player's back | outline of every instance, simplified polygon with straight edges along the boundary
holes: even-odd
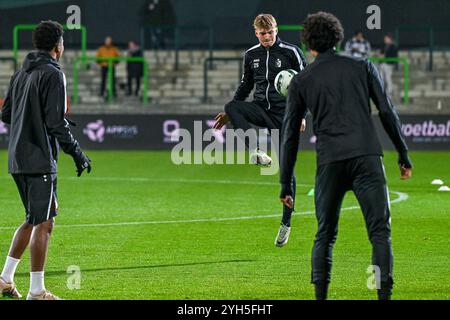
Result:
[[[367,70],[367,61],[345,56],[341,56],[332,51],[319,54],[314,62],[298,75],[296,79],[306,106],[313,115],[313,128],[317,138],[316,146],[319,164],[342,160],[369,154],[382,154],[381,147],[375,132],[371,117],[368,68]]]
[[[50,173],[56,171],[56,141],[50,138],[47,132],[44,119],[45,113],[43,106],[49,103],[46,99],[48,93],[58,85],[58,80],[63,76],[56,61],[47,53],[43,52],[31,52],[26,57],[22,67],[14,76],[11,82],[11,129],[9,145],[9,171],[12,173],[38,173],[45,172]]]

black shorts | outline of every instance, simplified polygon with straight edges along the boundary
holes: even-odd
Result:
[[[57,199],[57,178],[56,174],[12,174],[18,188],[26,213],[26,222],[35,226],[51,219],[57,215],[58,208]]]

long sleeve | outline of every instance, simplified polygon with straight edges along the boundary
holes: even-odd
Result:
[[[11,78],[10,83],[2,108],[1,119],[4,123],[9,124],[11,123],[11,116],[12,110],[11,101],[12,89],[14,80],[17,74],[16,72]]]
[[[297,70],[295,71],[300,72],[305,69],[307,65],[307,61],[305,56],[301,49],[297,47],[295,47],[296,51],[296,58],[294,61],[294,66],[295,64],[294,70]],[[305,119],[307,115],[308,111],[306,108],[305,108],[303,113],[301,117],[303,119]]]
[[[253,72],[251,68],[250,63],[248,56],[248,54],[245,54],[243,62],[243,74],[240,85],[239,86],[236,91],[235,95],[233,99],[239,101],[243,101],[248,97],[254,86],[254,81]]]
[[[73,154],[79,147],[79,143],[74,138],[70,131],[69,124],[65,119],[64,116],[66,109],[67,98],[66,97],[66,83],[64,74],[61,72],[55,72],[50,77],[46,89],[45,101],[43,106],[44,112],[44,121],[49,134],[56,138],[63,151],[68,154]]]
[[[298,151],[300,128],[301,120],[306,112],[306,107],[301,98],[299,88],[298,78],[294,78],[291,82],[288,93],[286,110],[281,131],[280,156],[280,180],[281,184],[290,184],[293,174]]]
[[[391,101],[384,89],[382,80],[378,71],[372,62],[367,62],[368,73],[369,77],[368,81],[369,85],[369,94],[378,110],[381,121],[384,128],[394,145],[398,153],[405,153],[408,149],[401,130],[401,124],[399,118]]]

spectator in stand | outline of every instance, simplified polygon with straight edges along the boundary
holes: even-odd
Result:
[[[393,62],[389,61],[390,62],[382,62],[380,65],[380,72],[384,82],[384,86],[386,91],[388,95],[392,97],[393,92],[392,75],[393,69],[397,66],[397,62]],[[398,58],[398,49],[394,41],[392,34],[389,33],[384,36],[384,45],[382,49],[381,48],[381,53],[382,57],[389,58]]]
[[[127,80],[128,87],[127,94],[128,96],[132,94],[132,84],[133,78],[136,83],[136,87],[134,91],[134,95],[138,97],[140,86],[140,81],[143,74],[143,63],[135,61],[127,61]],[[141,49],[134,41],[130,41],[128,45],[128,57],[144,57]]]
[[[113,45],[112,36],[106,36],[104,45],[100,47],[97,51],[97,57],[101,58],[116,57],[120,57],[119,52],[117,48]],[[108,70],[108,61],[97,61],[101,68],[101,83],[100,96],[105,96],[105,86],[107,78]],[[115,85],[116,81],[115,76],[115,66],[119,63],[114,61],[112,68],[112,89],[114,97],[116,97],[116,89]]]
[[[345,50],[348,55],[359,58],[367,59],[370,55],[371,50],[371,46],[369,42],[365,39],[363,34],[362,31],[356,31],[352,39],[347,41],[345,46]]]
[[[151,48],[156,50],[161,49],[166,49],[168,40],[173,38],[173,30],[171,28],[176,26],[177,22],[174,7],[173,9],[172,1],[168,0],[146,0],[140,10],[139,10],[140,26],[145,28],[147,32],[145,33],[149,40],[146,46],[143,50]]]

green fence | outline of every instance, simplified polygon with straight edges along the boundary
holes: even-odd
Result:
[[[279,25],[278,28],[279,31],[300,31],[304,29],[303,25]],[[300,47],[302,51],[306,54],[307,52],[307,48],[305,44],[301,41],[300,43]]]
[[[403,100],[404,104],[409,104],[409,62],[407,58],[397,58],[391,57],[387,58],[381,57],[371,57],[367,60],[374,62],[390,62],[401,63],[403,66],[404,91]]]
[[[17,63],[18,61],[18,51],[19,35],[19,31],[24,30],[34,30],[37,26],[37,24],[19,24],[14,27],[13,32],[13,56]],[[81,44],[82,58],[86,57],[87,29],[82,25],[78,25],[77,24],[76,29],[69,29],[67,25],[63,25],[64,30],[80,30],[81,32]]]
[[[190,31],[195,30],[208,32],[208,44],[209,58],[213,58],[214,34],[213,29],[207,26],[191,25],[161,25],[159,26],[147,26],[141,27],[140,32],[140,40],[142,49],[145,50],[146,46],[146,34],[145,34],[147,30],[152,31],[159,29],[162,30],[169,30],[173,31],[175,56],[174,67],[175,71],[179,69],[179,53],[183,38],[181,31]]]
[[[113,75],[112,71],[113,67],[113,62],[125,61],[128,62],[139,62],[143,63],[143,91],[143,102],[145,105],[148,101],[148,64],[144,57],[107,57],[103,58],[91,56],[87,56],[83,57],[80,57],[75,60],[73,66],[73,75],[74,87],[73,89],[74,103],[78,103],[78,75],[79,65],[82,61],[84,63],[87,61],[108,61],[108,102],[112,102],[113,98]]]

